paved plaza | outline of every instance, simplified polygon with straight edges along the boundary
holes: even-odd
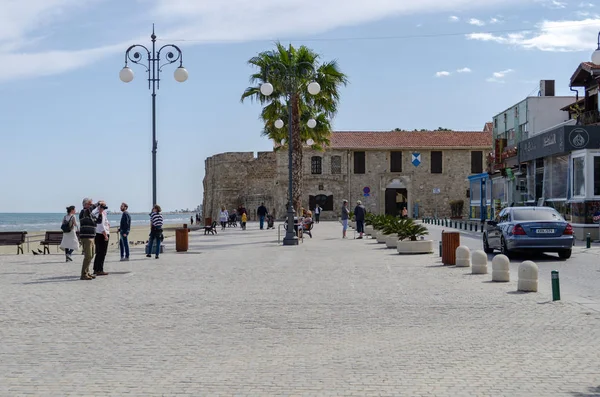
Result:
[[[512,271],[510,283],[490,283],[491,275],[471,275],[469,269],[441,266],[439,255],[401,256],[370,239],[342,240],[340,223],[324,222],[315,226],[312,238],[294,248],[277,245],[277,231],[260,231],[253,222],[246,231],[231,229],[212,237],[193,231],[188,253],[174,253],[174,241],[167,241],[167,252],[158,260],[145,258],[141,248],[135,248],[131,262],[119,262],[118,254],[110,253],[105,268],[111,275],[90,281],[79,281],[81,255],[71,264],[53,249],[51,256],[0,256],[0,396],[81,396],[423,396],[600,396],[600,312],[568,299],[553,303],[548,288],[541,284],[540,293],[516,293],[517,272]]]

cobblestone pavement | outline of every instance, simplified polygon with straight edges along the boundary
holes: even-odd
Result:
[[[276,245],[276,231],[259,231],[254,223],[245,232],[232,228],[214,237],[192,233],[188,253],[174,254],[171,241],[161,259],[147,259],[135,248],[131,262],[118,262],[118,257],[111,253],[104,268],[111,274],[92,281],[79,281],[80,256],[72,265],[62,262],[62,256],[0,256],[0,396],[38,395],[43,396],[91,395],[150,396],[597,396],[600,391],[600,313],[568,301],[551,302],[547,293],[528,294],[516,293],[516,272],[509,283],[490,283],[490,275],[472,276],[466,268],[441,267],[438,255],[400,256],[370,240],[341,240],[340,224],[324,222],[315,226],[314,237],[295,248]]]

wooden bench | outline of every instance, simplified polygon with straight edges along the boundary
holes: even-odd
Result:
[[[216,230],[217,222],[215,221],[213,221],[211,225],[208,225],[204,227],[204,234],[206,235],[209,233],[214,234],[212,235],[217,234],[217,228]]]
[[[4,246],[13,245],[17,245],[17,256],[19,253],[23,254],[23,244],[25,241],[27,233],[26,231],[21,231],[19,232],[0,232],[0,245]]]
[[[47,252],[49,255],[50,251],[48,246],[53,245],[59,246],[62,241],[63,232],[61,231],[47,231],[45,234],[45,238],[39,243],[44,246],[43,250],[44,256]]]

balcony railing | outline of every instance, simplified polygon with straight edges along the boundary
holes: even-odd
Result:
[[[600,112],[597,110],[591,110],[593,111],[588,111],[581,114],[581,124],[586,125],[598,123],[600,122]]]

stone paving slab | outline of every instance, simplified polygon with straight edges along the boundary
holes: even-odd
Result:
[[[600,379],[600,314],[570,302],[550,302],[545,294],[516,294],[516,278],[508,283],[490,283],[490,275],[472,276],[466,268],[442,267],[437,255],[400,256],[371,240],[342,240],[339,222],[323,222],[315,226],[314,237],[294,248],[276,245],[276,230],[260,231],[251,223],[248,230],[230,229],[213,237],[192,232],[189,253],[173,253],[173,241],[167,242],[167,252],[158,260],[145,258],[140,249],[135,249],[131,262],[118,262],[118,256],[110,254],[105,268],[111,275],[91,281],[79,281],[80,258],[68,265],[61,256],[0,256],[0,396],[20,395],[243,396],[597,396]]]

